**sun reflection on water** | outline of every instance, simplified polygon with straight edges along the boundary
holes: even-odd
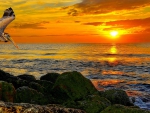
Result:
[[[113,45],[110,49],[110,53],[113,54],[117,54],[117,49],[115,45]]]
[[[111,48],[109,49],[109,53],[111,56],[108,58],[108,61],[112,63],[116,61],[116,57],[114,55],[117,54],[117,49],[115,45],[111,46]],[[112,56],[113,55],[113,56]]]

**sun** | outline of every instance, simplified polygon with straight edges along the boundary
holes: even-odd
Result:
[[[111,31],[110,34],[112,37],[117,37],[118,35],[118,31]]]

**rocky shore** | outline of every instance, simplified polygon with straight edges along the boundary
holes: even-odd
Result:
[[[1,99],[0,106],[0,113],[128,113],[150,113],[150,111],[143,110],[133,105],[126,93],[125,91],[118,89],[114,89],[103,91],[97,91],[89,79],[87,79],[80,73],[75,71],[73,72],[66,72],[61,74],[55,73],[49,73],[41,77],[40,80],[36,80],[34,76],[30,75],[24,75],[14,76],[1,70],[0,71],[0,101]]]

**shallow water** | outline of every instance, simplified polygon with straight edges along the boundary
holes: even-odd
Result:
[[[144,109],[150,109],[150,44],[19,44],[20,50],[15,49],[12,44],[0,44],[0,69],[8,72],[16,76],[22,74],[29,74],[33,75],[38,79],[43,75],[49,72],[55,72],[62,73],[68,71],[78,71],[82,73],[85,77],[91,79],[93,83],[98,90],[102,90],[114,88],[124,89],[127,93],[135,103],[137,105]]]

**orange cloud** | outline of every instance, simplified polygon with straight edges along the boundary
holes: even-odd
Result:
[[[17,24],[11,27],[16,28],[20,28],[25,29],[29,28],[34,29],[45,29],[47,28],[41,25],[43,24],[50,23],[46,21],[42,21],[44,22],[32,23],[25,23]]]
[[[143,7],[150,6],[150,0],[83,0],[82,2],[75,5],[71,7],[67,7],[70,9],[68,13],[70,15],[75,16],[85,14],[101,14],[113,12],[113,11],[128,10],[128,11],[131,10]]]
[[[141,28],[141,31],[142,32],[149,32],[150,30],[150,22],[149,24],[150,20],[150,16],[149,18],[141,19],[126,20],[121,20],[106,22],[96,22],[84,23],[84,25],[88,25],[99,26],[103,25],[107,26],[111,26],[109,28],[105,28],[102,30],[106,30],[107,32],[107,30],[116,29],[134,29],[136,30],[134,31],[140,31],[139,29],[137,29],[134,28]]]

